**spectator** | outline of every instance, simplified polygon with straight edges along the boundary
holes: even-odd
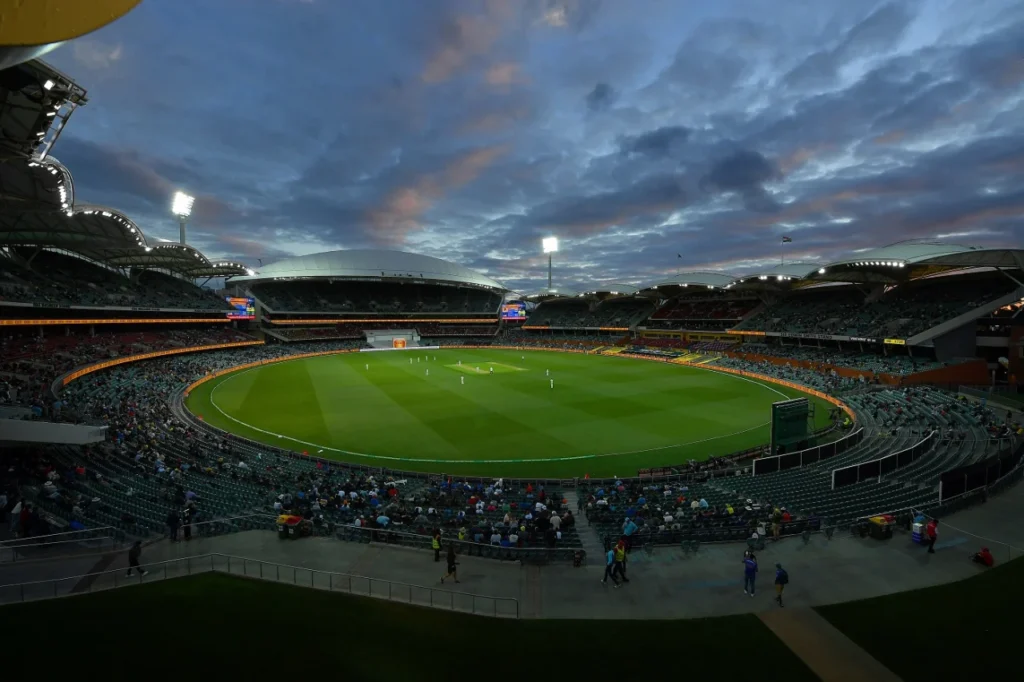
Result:
[[[615,557],[615,550],[609,546],[606,555],[606,568],[604,576],[602,580],[602,584],[606,584],[608,578],[611,577],[615,587],[619,587],[620,585],[616,575],[615,568],[616,564]]]
[[[432,547],[435,556],[434,561],[438,563],[440,559],[441,541],[441,533],[440,529],[435,529],[433,535],[431,542]]]
[[[449,542],[447,552],[447,573],[441,577],[442,585],[447,577],[453,577],[455,583],[459,583],[457,576],[457,564],[454,544]]]
[[[626,563],[627,559],[624,539],[620,539],[614,549],[614,564],[613,575],[617,574],[621,576],[623,583],[628,583],[629,579],[626,576]]]
[[[933,519],[926,525],[926,536],[928,540],[928,553],[934,553],[934,547],[938,534],[938,529],[937,529],[939,521],[937,519]]]
[[[744,558],[744,594],[748,594],[753,598],[755,591],[755,581],[758,568],[757,562],[752,553]]]
[[[971,560],[984,566],[990,567],[994,566],[994,558],[987,547],[983,547],[980,552],[976,553],[971,556]]]
[[[137,540],[132,546],[129,551],[128,557],[129,561],[129,567],[127,571],[127,576],[130,577],[133,569],[137,571],[140,576],[144,576],[148,574],[148,571],[141,569],[139,562],[142,549],[141,541]]]
[[[775,587],[776,591],[776,596],[775,600],[781,608],[783,605],[783,594],[785,587],[788,583],[789,579],[788,574],[782,567],[781,563],[776,563]]]
[[[169,528],[169,539],[174,542],[178,542],[178,532],[181,521],[180,513],[172,509],[168,514],[166,522]]]

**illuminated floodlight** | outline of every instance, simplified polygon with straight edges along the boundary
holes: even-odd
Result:
[[[179,191],[174,194],[172,205],[172,213],[177,216],[186,218],[190,216],[195,199],[191,196],[183,192]]]
[[[547,237],[542,239],[542,243],[543,253],[548,254],[548,289],[550,290],[552,286],[552,254],[558,251],[558,241],[557,237]]]
[[[818,274],[824,274],[826,273],[826,269],[823,267],[818,270]]]
[[[50,90],[55,86],[55,82],[49,79],[44,82],[43,87],[46,90]]]

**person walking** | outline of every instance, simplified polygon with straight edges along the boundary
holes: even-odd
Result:
[[[459,583],[457,576],[457,564],[455,551],[455,547],[453,543],[449,543],[447,550],[447,573],[441,577],[442,585],[447,577],[453,577],[455,583]]]
[[[938,519],[933,519],[926,525],[926,534],[928,541],[928,553],[934,553],[934,547],[938,534],[937,528],[939,523]]]
[[[142,549],[141,541],[137,540],[130,549],[128,555],[129,563],[129,567],[127,571],[127,576],[130,577],[133,569],[137,571],[140,576],[145,576],[149,572],[141,568],[139,562]]]
[[[607,549],[606,556],[606,569],[601,583],[605,585],[609,577],[611,578],[616,588],[621,586],[615,573],[615,551],[610,545],[606,545]]]
[[[783,594],[785,587],[788,583],[789,579],[788,574],[782,567],[781,563],[776,563],[775,587],[776,593],[775,600],[781,608],[783,605]]]
[[[627,583],[630,582],[626,575],[626,562],[627,558],[624,540],[620,539],[614,549],[614,562],[613,575],[618,574],[621,578],[623,583]]]
[[[744,594],[748,594],[753,598],[755,591],[755,583],[758,566],[755,558],[751,555],[744,558]]]
[[[438,563],[440,559],[441,543],[441,533],[439,529],[435,529],[433,535],[431,542],[434,552],[435,556],[434,561]]]

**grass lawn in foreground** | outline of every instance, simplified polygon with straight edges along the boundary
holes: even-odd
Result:
[[[374,466],[458,474],[552,477],[634,475],[639,468],[672,465],[758,446],[769,440],[770,403],[801,395],[791,389],[683,365],[591,355],[487,349],[455,349],[331,355],[271,364],[219,377],[192,391],[187,407],[213,425],[259,441],[309,454]],[[818,425],[827,423],[828,404],[817,402]]]
[[[979,575],[963,581],[880,597],[817,608],[819,613],[906,682],[985,679],[990,680],[1022,679],[1019,647],[1021,610],[1024,605],[1024,559],[1018,559],[989,570],[979,569]]]
[[[286,678],[360,680],[454,681],[484,677],[632,680],[660,678],[668,670],[686,670],[686,678],[703,681],[748,679],[751,669],[770,671],[770,678],[794,682],[818,679],[773,633],[752,615],[676,621],[554,620],[497,620],[217,574],[202,575],[56,600],[0,607],[0,616],[24,635],[4,653],[5,679],[122,679],[269,680],[286,671]]]

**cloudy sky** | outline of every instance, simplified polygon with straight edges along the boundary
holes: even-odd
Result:
[[[77,200],[121,208],[154,237],[177,238],[168,202],[177,187],[198,195],[190,240],[212,257],[239,259],[249,264],[332,249],[383,248],[420,252],[464,263],[522,290],[544,287],[547,261],[539,252],[542,236],[558,235],[564,251],[556,256],[556,283],[649,282],[683,270],[716,269],[744,272],[786,261],[817,260],[906,239],[939,238],[969,244],[1020,245],[1024,230],[1024,4],[1016,0],[473,0],[146,0],[128,18],[52,53],[48,59],[86,88],[91,102],[75,114],[54,150],[75,176]]]

